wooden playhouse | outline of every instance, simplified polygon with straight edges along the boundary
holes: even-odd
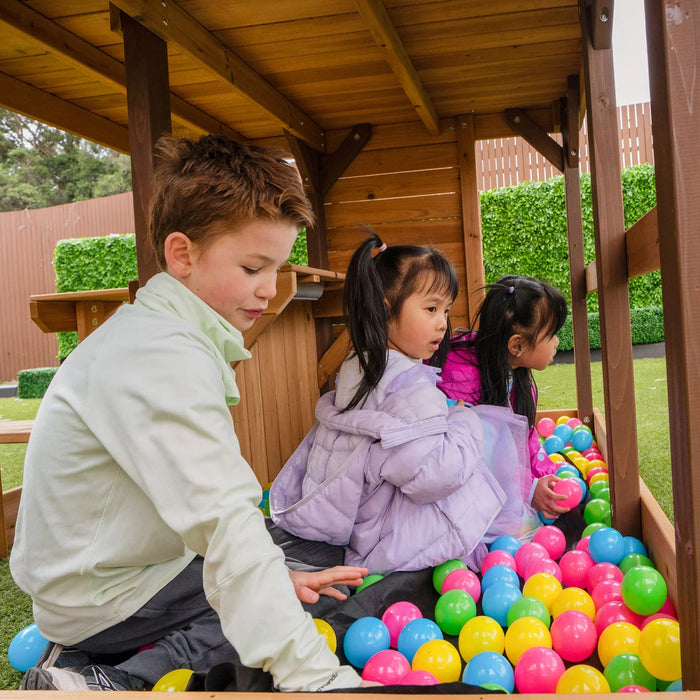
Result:
[[[700,140],[694,118],[695,68],[700,56],[700,0],[645,0],[658,206],[627,232],[624,227],[611,40],[614,0],[260,0],[250,3],[163,0],[1,0],[0,105],[132,155],[139,282],[156,272],[144,235],[153,142],[164,131],[189,136],[216,131],[244,140],[287,148],[294,156],[317,212],[317,227],[308,233],[310,267],[284,269],[274,306],[247,336],[255,357],[236,370],[246,401],[232,412],[242,448],[262,483],[270,481],[313,423],[313,406],[344,357],[347,341],[339,326],[343,271],[367,224],[389,242],[427,242],[445,251],[457,267],[461,283],[453,323],[464,326],[479,302],[484,278],[475,146],[479,139],[521,135],[564,174],[565,180],[579,418],[594,427],[610,466],[614,524],[625,533],[642,537],[668,583],[681,623],[684,689],[700,691],[700,491],[694,487],[700,475],[700,409],[693,393],[700,384],[700,311],[693,295],[700,286],[700,238],[692,232],[700,219]],[[639,477],[627,280],[660,267],[663,281],[675,523],[670,524]],[[49,296],[32,299],[32,316],[46,331],[77,329],[85,336],[128,292],[115,295]],[[584,264],[579,178],[579,128],[584,117],[588,125],[597,260]],[[596,288],[599,294],[605,403],[603,416],[592,404],[585,296]],[[10,541],[14,522],[11,503],[4,514]]]

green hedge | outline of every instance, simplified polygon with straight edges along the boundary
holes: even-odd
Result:
[[[48,367],[46,368],[40,368],[20,370],[17,375],[17,397],[21,399],[26,399],[43,398],[46,391],[58,368],[54,367]]]

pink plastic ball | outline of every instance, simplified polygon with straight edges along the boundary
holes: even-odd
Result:
[[[396,649],[399,635],[407,623],[424,616],[416,605],[407,601],[399,601],[389,606],[382,615],[381,619],[388,629],[390,637],[390,646]]]
[[[532,558],[549,558],[549,555],[546,549],[540,544],[533,542],[526,542],[518,549],[515,555],[516,569],[517,573],[521,576],[524,576],[527,566]]]
[[[570,587],[586,588],[588,572],[593,567],[594,563],[588,553],[580,550],[572,550],[562,555],[559,564],[562,574],[562,582],[565,586]]]
[[[574,428],[584,424],[582,420],[576,417],[571,417],[566,423],[569,427]]]
[[[397,683],[400,685],[435,685],[439,684],[439,680],[430,672],[421,670],[415,670],[408,673]]]
[[[661,608],[658,612],[667,614],[677,619],[677,614],[674,606],[670,598],[668,596]]]
[[[587,578],[587,589],[590,593],[602,580],[616,580],[622,583],[623,574],[619,567],[609,562],[600,562],[593,565],[589,570]]]
[[[533,541],[544,546],[552,560],[558,560],[566,549],[566,537],[559,527],[549,525],[545,525],[537,530],[534,536]]]
[[[600,474],[608,474],[609,472],[607,468],[602,466],[593,466],[588,472],[586,476],[586,480],[589,485],[591,484],[591,480],[595,475]]]
[[[605,603],[613,601],[622,601],[621,582],[613,579],[605,579],[598,583],[591,592],[591,597],[593,600],[596,610],[599,610]]]
[[[624,686],[618,689],[616,692],[621,693],[632,693],[651,692],[649,689],[643,686],[635,685],[627,685],[629,686]]]
[[[491,550],[484,558],[481,565],[481,573],[482,575],[493,566],[498,565],[504,565],[516,571],[516,560],[512,554],[504,550]]]
[[[406,657],[401,654],[397,651],[392,649],[379,651],[370,658],[365,665],[362,672],[362,679],[377,682],[383,685],[392,685],[396,684],[412,670]]]
[[[562,575],[560,567],[556,562],[548,558],[532,558],[526,568],[523,578],[525,580],[538,573],[545,573],[553,575],[560,583],[562,580]]]
[[[582,490],[581,486],[577,480],[570,478],[565,478],[555,483],[553,490],[555,494],[562,494],[566,496],[566,498],[557,502],[560,506],[568,508],[574,508],[581,502],[582,496]]]
[[[595,625],[599,636],[607,626],[617,622],[625,622],[640,627],[643,621],[643,617],[632,611],[625,605],[623,601],[610,601],[601,606],[597,611],[595,617]]]
[[[553,620],[550,629],[553,649],[560,655],[563,660],[578,663],[589,657],[596,648],[598,637],[594,622],[584,613],[577,610],[566,610]]]
[[[589,550],[590,535],[586,535],[586,536],[581,538],[577,543],[575,548],[578,550],[583,551],[590,555]]]
[[[556,426],[555,421],[550,418],[546,417],[541,419],[537,423],[537,432],[543,437],[548,437],[552,435]]]
[[[671,620],[678,621],[674,616],[659,612],[648,616],[644,618],[639,626],[642,630],[649,623],[657,619],[667,619]]]
[[[479,599],[481,592],[481,584],[477,575],[468,569],[458,569],[453,571],[444,579],[441,592],[444,593],[449,590],[458,589],[463,590],[470,594],[476,603]]]
[[[564,672],[565,666],[560,656],[552,649],[545,647],[531,647],[523,652],[515,666],[514,673],[515,685],[520,693],[555,693],[556,685],[560,677]]]

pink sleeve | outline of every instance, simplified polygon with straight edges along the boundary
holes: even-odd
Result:
[[[481,396],[481,381],[479,369],[474,363],[452,351],[448,355],[437,386],[451,399],[462,400],[469,405],[479,405]]]
[[[534,477],[538,478],[550,474],[556,473],[556,467],[547,454],[539,441],[536,429],[534,427],[530,429],[528,444],[530,457],[531,471]]]

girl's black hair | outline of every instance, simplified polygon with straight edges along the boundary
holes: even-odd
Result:
[[[567,315],[566,301],[559,289],[533,278],[513,275],[504,277],[487,287],[487,293],[472,323],[472,328],[479,327],[475,333],[458,329],[459,338],[452,340],[451,348],[467,362],[474,362],[470,358],[475,354],[481,377],[481,403],[500,406],[509,406],[509,381],[512,375],[514,395],[514,412],[527,417],[530,427],[534,425],[536,410],[536,384],[530,368],[522,367],[511,370],[509,359],[508,341],[513,334],[519,333],[528,347],[533,347],[541,337],[550,338],[557,334],[563,325]],[[462,354],[459,349],[466,349],[472,352]]]
[[[391,245],[372,257],[373,251],[383,245],[378,235],[371,231],[371,236],[362,243],[352,256],[346,274],[343,303],[345,322],[351,338],[353,354],[357,356],[362,373],[362,379],[353,398],[343,410],[349,410],[362,403],[379,382],[387,366],[388,330],[389,322],[399,317],[406,299],[429,282],[426,292],[437,290],[455,300],[458,290],[458,282],[455,269],[449,260],[433,248],[414,245]],[[451,330],[448,318],[447,331],[430,363],[442,367],[447,356]]]

